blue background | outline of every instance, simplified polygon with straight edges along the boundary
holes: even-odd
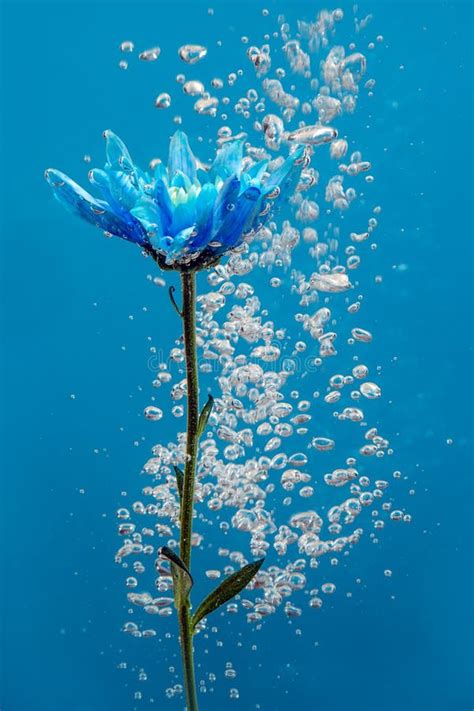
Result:
[[[2,5],[1,260],[2,264],[1,477],[1,711],[123,711],[135,708],[183,708],[182,700],[167,701],[162,690],[178,681],[167,669],[179,665],[174,640],[134,640],[119,630],[127,614],[122,571],[112,562],[117,545],[115,509],[139,496],[140,469],[157,437],[141,414],[152,394],[147,336],[168,346],[177,322],[164,293],[145,278],[154,268],[117,240],[107,241],[57,207],[42,176],[50,164],[78,178],[86,175],[83,153],[91,153],[94,165],[102,165],[102,131],[108,127],[127,138],[139,163],[164,153],[172,126],[170,118],[153,110],[153,97],[171,84],[164,55],[192,38],[210,46],[222,37],[225,59],[236,68],[243,65],[240,35],[260,38],[266,28],[259,3],[214,2],[215,16],[208,18],[207,3],[84,2],[9,2]],[[382,376],[388,405],[381,419],[396,448],[396,465],[409,478],[404,490],[414,523],[388,529],[379,546],[360,543],[347,570],[337,571],[343,589],[352,589],[353,598],[335,594],[318,613],[309,610],[293,625],[278,614],[257,633],[240,616],[220,624],[219,636],[196,640],[203,669],[218,674],[214,693],[203,696],[203,709],[307,709],[321,711],[468,711],[473,708],[472,542],[473,512],[472,435],[472,8],[468,2],[364,2],[359,14],[375,13],[372,35],[384,34],[386,47],[373,66],[378,81],[373,116],[356,118],[352,129],[377,163],[377,189],[383,213],[373,269],[384,276],[383,284],[366,288],[367,317],[379,334],[377,361],[389,365]],[[119,42],[132,38],[139,47],[161,45],[163,62],[119,72]],[[314,18],[314,3],[267,3],[271,12]],[[239,674],[235,681],[223,680],[225,661],[232,661]],[[188,132],[200,132],[200,117],[184,120]],[[177,99],[173,109],[189,116],[189,104]],[[227,698],[231,685],[240,688],[240,701]],[[136,679],[141,667],[149,674],[146,683]],[[390,581],[383,577],[384,568],[394,569]]]

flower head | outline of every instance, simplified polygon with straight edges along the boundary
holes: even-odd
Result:
[[[137,244],[154,257],[161,267],[166,269],[201,268],[217,263],[221,257],[260,229],[273,204],[293,187],[303,160],[303,148],[299,147],[271,174],[267,173],[268,161],[262,161],[249,165],[243,158],[243,141],[238,139],[226,143],[218,150],[211,166],[204,169],[192,153],[186,134],[178,130],[171,138],[168,162],[166,167],[159,161],[152,175],[136,166],[123,142],[112,131],[104,131],[107,160],[104,169],[90,170],[89,179],[101,194],[100,199],[94,197],[60,171],[53,169],[46,170],[46,178],[56,197],[65,207],[106,232]]]

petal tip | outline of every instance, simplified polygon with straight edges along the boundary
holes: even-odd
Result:
[[[49,168],[44,171],[44,177],[50,186],[54,188],[60,187],[62,185],[68,180],[68,177],[64,174],[56,169],[52,168]]]
[[[186,133],[181,129],[177,129],[172,135],[171,139],[179,139],[181,140],[186,139],[188,138]]]

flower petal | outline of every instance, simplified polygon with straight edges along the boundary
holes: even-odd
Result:
[[[265,182],[263,192],[265,196],[271,193],[277,187],[281,190],[279,195],[281,198],[287,195],[291,190],[292,186],[296,184],[302,166],[297,162],[302,159],[304,152],[304,146],[299,146],[294,152],[290,154],[280,167],[275,170]]]
[[[240,177],[243,154],[243,139],[235,139],[237,140],[227,142],[217,151],[216,156],[211,168],[213,175],[218,176],[225,179],[232,175]]]
[[[142,225],[152,246],[157,248],[164,233],[161,218],[161,213],[159,208],[155,201],[148,197],[143,196],[136,204],[131,213]]]
[[[260,209],[260,202],[261,192],[259,188],[252,186],[244,191],[237,199],[234,209],[228,212],[221,224],[220,228],[213,237],[212,241],[209,245],[215,254],[221,254],[230,249],[238,245],[242,240],[244,235],[253,225]]]
[[[134,166],[131,156],[127,148],[121,139],[110,130],[106,130],[103,134],[106,141],[106,152],[107,162],[106,167],[113,170],[129,172],[133,172]]]
[[[240,181],[235,175],[231,175],[223,184],[217,196],[213,211],[213,232],[216,233],[219,229],[228,212],[234,208],[239,195],[241,186]]]
[[[187,136],[183,131],[177,130],[171,138],[169,150],[168,169],[170,180],[174,178],[175,174],[179,171],[189,178],[193,182],[196,178],[196,160],[191,150]]]
[[[156,181],[153,193],[153,197],[161,212],[161,219],[164,232],[167,233],[170,224],[172,220],[174,207],[166,184],[163,180],[156,180]]]
[[[181,170],[177,170],[171,180],[171,187],[183,188],[185,191],[189,191],[191,189],[192,183],[186,174],[184,174]]]
[[[190,251],[202,250],[212,238],[213,214],[214,206],[217,195],[217,189],[213,183],[207,183],[202,188],[196,200],[196,234],[190,238]]]
[[[89,174],[89,178],[92,184],[98,186],[105,198],[111,206],[121,210],[131,210],[134,206],[140,197],[140,192],[135,186],[132,176],[128,173],[120,171],[93,169]]]
[[[257,185],[258,186],[262,181],[263,176],[267,169],[269,161],[267,160],[262,160],[257,162],[242,174],[242,178],[250,178],[249,184]]]
[[[174,236],[171,244],[166,251],[166,262],[171,265],[176,260],[178,260],[185,256],[189,251],[190,239],[195,230],[195,226],[191,226],[184,229]]]
[[[172,221],[168,231],[173,237],[194,224],[196,218],[195,201],[187,201],[177,205],[174,209]]]
[[[55,198],[70,211],[78,215],[90,223],[114,235],[139,244],[143,246],[147,244],[146,235],[141,225],[130,215],[119,215],[115,213],[109,204],[104,201],[96,199],[66,175],[54,169],[47,169],[45,176],[54,193]]]

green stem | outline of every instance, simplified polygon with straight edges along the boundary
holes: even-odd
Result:
[[[182,295],[183,299],[182,314],[187,385],[187,430],[186,457],[180,515],[180,556],[186,567],[190,570],[194,493],[198,445],[199,389],[196,346],[196,280],[194,271],[181,271]],[[193,655],[193,634],[189,601],[178,612],[184,678],[188,711],[198,711]]]
[[[193,642],[193,633],[188,604],[182,607],[178,614],[179,619],[180,637],[183,671],[184,682],[186,697],[187,711],[199,711],[198,706],[196,688],[194,665]]]
[[[180,557],[190,571],[194,489],[198,441],[199,398],[198,393],[199,386],[198,377],[196,345],[196,318],[195,311],[196,297],[195,272],[181,272],[183,296],[182,314],[187,384],[187,430],[186,459],[184,475],[180,522],[181,526],[180,547]]]

